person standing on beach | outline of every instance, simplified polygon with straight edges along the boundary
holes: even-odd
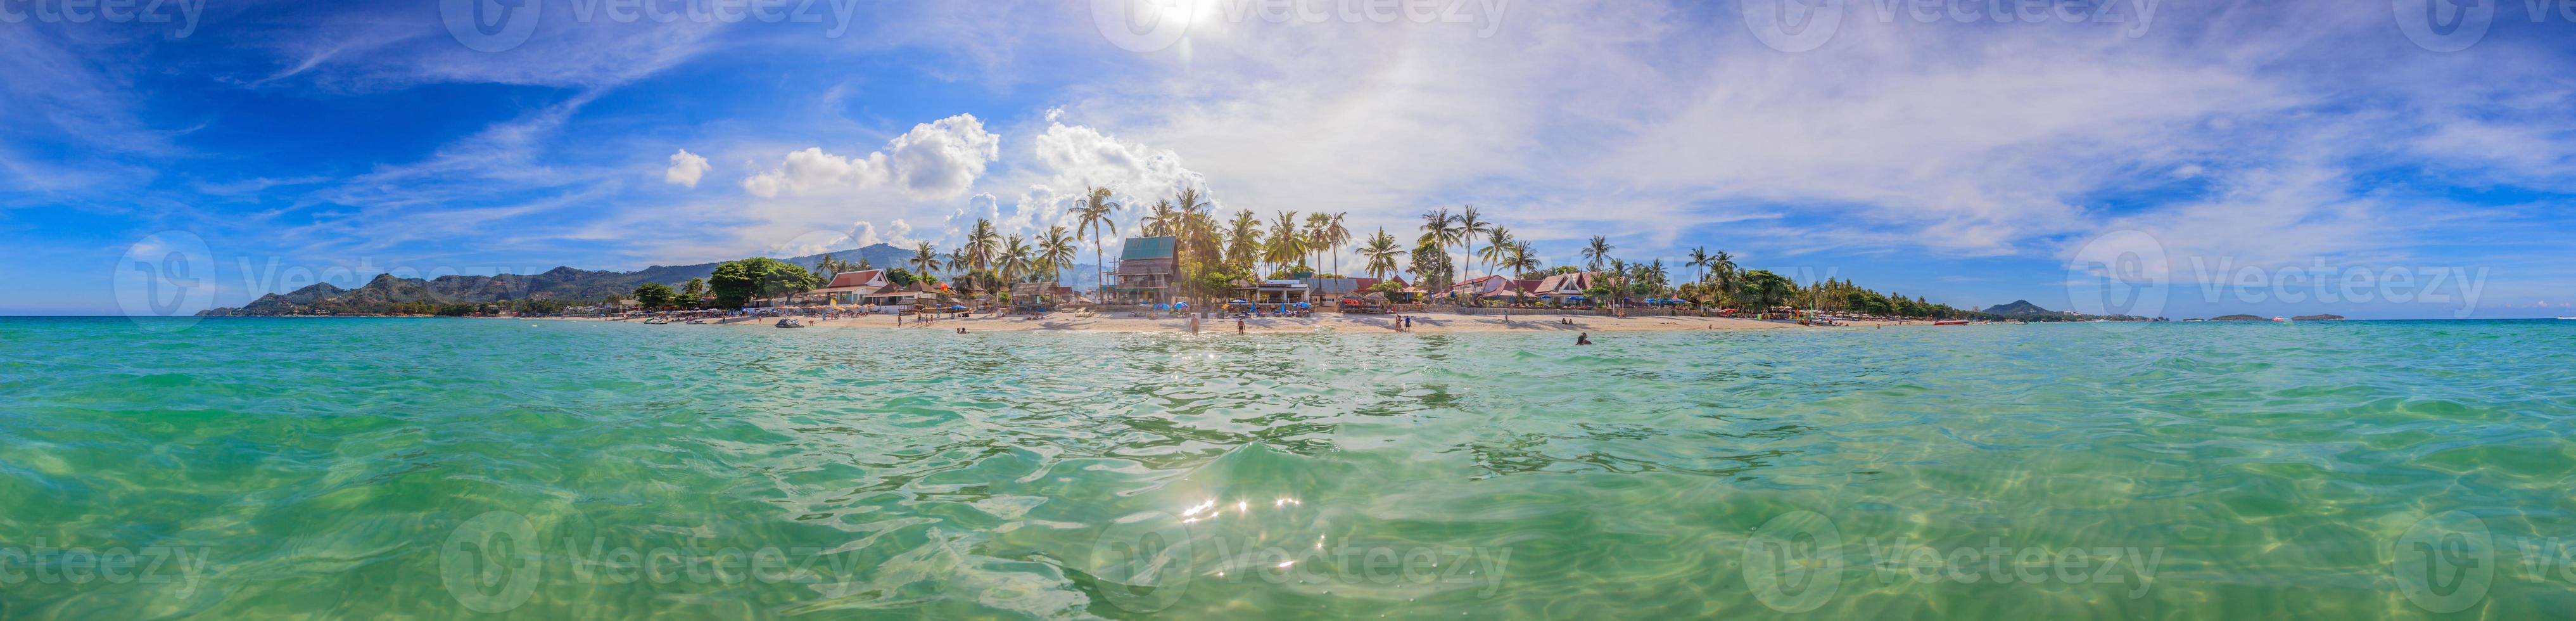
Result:
[[[1244,319],[1238,317],[1237,324],[1238,334],[1242,334],[1246,333],[1246,324]]]

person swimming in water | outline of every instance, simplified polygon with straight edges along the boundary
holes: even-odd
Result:
[[[1592,344],[1588,338],[1588,332],[1584,333],[1580,333],[1576,342],[1577,345],[1588,345]]]

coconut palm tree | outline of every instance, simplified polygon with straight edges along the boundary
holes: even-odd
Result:
[[[1261,228],[1262,224],[1250,209],[1239,210],[1230,221],[1226,236],[1227,240],[1224,254],[1226,262],[1251,265],[1260,261],[1265,248],[1263,242]]]
[[[1503,266],[1516,272],[1525,272],[1537,269],[1540,264],[1529,241],[1523,240],[1516,240],[1510,245],[1511,251]]]
[[[1479,211],[1471,204],[1463,208],[1462,212],[1457,218],[1453,242],[1459,245],[1466,256],[1475,257],[1475,242],[1492,230],[1493,222],[1481,220]],[[1474,276],[1470,269],[1469,277]],[[1472,259],[1468,264],[1473,265]]]
[[[1403,257],[1407,254],[1382,227],[1360,250],[1360,254],[1366,259],[1365,268],[1374,278],[1384,279],[1387,274],[1398,271]]]
[[[1448,210],[1444,208],[1421,214],[1424,221],[1420,228],[1424,233],[1421,241],[1423,245],[1446,246],[1455,238],[1450,226],[1453,220]]]
[[[1509,258],[1512,248],[1513,240],[1507,228],[1499,226],[1493,226],[1487,235],[1488,243],[1480,253],[1480,258],[1485,261],[1489,267],[1489,271],[1499,272],[1500,264]]]
[[[1035,253],[1020,234],[1011,234],[996,258],[997,271],[1004,282],[1020,282],[1033,273]]]
[[[1324,239],[1319,240],[1330,249],[1335,273],[1340,273],[1339,266],[1340,248],[1347,246],[1350,242],[1350,232],[1344,221],[1349,212],[1339,212],[1331,216],[1324,230]]]
[[[1065,227],[1059,225],[1050,228],[1038,244],[1039,258],[1048,268],[1049,282],[1061,282],[1061,268],[1078,252],[1078,242]]]
[[[1278,215],[1269,234],[1269,245],[1266,259],[1276,267],[1283,268],[1293,262],[1301,262],[1306,254],[1307,240],[1298,227],[1297,211],[1281,211]]]
[[[939,263],[934,245],[927,241],[921,241],[916,244],[915,252],[910,262],[922,276],[929,276]]]
[[[1140,223],[1141,233],[1145,237],[1173,236],[1177,234],[1180,223],[1180,215],[1172,206],[1170,200],[1158,200]]]
[[[1609,244],[1604,236],[1593,236],[1588,243],[1581,251],[1582,256],[1586,259],[1590,271],[1600,271],[1605,260],[1610,260],[1609,254],[1615,247]]]
[[[1076,208],[1077,229],[1089,232],[1086,236],[1094,241],[1096,267],[1098,271],[1101,300],[1106,300],[1109,283],[1106,273],[1105,252],[1101,231],[1105,227],[1110,235],[1116,235],[1115,213],[1122,205],[1108,200],[1115,195],[1108,189],[1101,187],[1092,187],[1087,190],[1084,204]]]
[[[1704,283],[1707,279],[1707,273],[1706,269],[1712,262],[1712,256],[1707,253],[1705,247],[1694,247],[1687,256],[1689,260],[1684,263],[1685,267],[1690,267],[1696,270],[1694,282]]]
[[[1308,252],[1314,255],[1314,261],[1308,265],[1320,274],[1323,270],[1323,256],[1328,244],[1328,228],[1331,222],[1331,215],[1321,212],[1313,212],[1306,217],[1303,234]]]

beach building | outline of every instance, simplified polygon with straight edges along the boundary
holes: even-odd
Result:
[[[1305,281],[1292,279],[1272,279],[1257,282],[1235,281],[1232,293],[1235,298],[1258,304],[1273,304],[1309,302],[1313,299],[1309,285]]]
[[[1114,300],[1127,303],[1165,303],[1173,297],[1177,277],[1176,236],[1125,238],[1116,273],[1117,283],[1113,290]]]
[[[824,287],[794,295],[790,304],[852,305],[863,304],[862,299],[867,295],[890,286],[891,282],[887,279],[885,270],[874,269],[836,274]]]
[[[1515,279],[1500,275],[1491,275],[1471,279],[1453,286],[1442,295],[1471,299],[1479,299],[1497,301],[1538,297],[1533,291],[1542,286],[1542,281]]]
[[[1584,298],[1586,291],[1593,287],[1602,272],[1578,272],[1574,273],[1550,275],[1527,291],[1541,299],[1561,304],[1588,302]]]

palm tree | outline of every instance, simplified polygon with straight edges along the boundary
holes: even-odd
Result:
[[[1048,266],[1049,282],[1061,282],[1061,269],[1078,251],[1078,243],[1064,226],[1059,225],[1050,228],[1038,244],[1039,259]]]
[[[1004,281],[1013,282],[1020,282],[1033,271],[1034,251],[1019,234],[1012,234],[997,258],[998,270]]]
[[[1493,271],[1499,271],[1499,265],[1509,258],[1512,248],[1513,241],[1509,232],[1505,227],[1493,226],[1488,234],[1489,243],[1481,252],[1480,257],[1490,266]]]
[[[1457,217],[1454,240],[1468,256],[1473,257],[1475,253],[1475,241],[1490,231],[1493,223],[1479,219],[1479,211],[1471,205],[1464,207],[1462,213]]]
[[[1593,236],[1587,245],[1581,251],[1582,256],[1586,259],[1590,271],[1599,271],[1604,261],[1609,259],[1609,254],[1615,248],[1608,243],[1605,236]]]
[[[1250,265],[1260,261],[1264,248],[1260,222],[1250,209],[1239,210],[1229,223],[1226,248],[1224,254],[1226,262]]]
[[[1184,187],[1176,195],[1172,209],[1175,218],[1171,227],[1176,237],[1175,252],[1175,275],[1183,286],[1191,286],[1195,279],[1188,274],[1187,266],[1192,258],[1202,259],[1201,264],[1210,263],[1220,250],[1213,241],[1216,231],[1213,219],[1207,214],[1214,208],[1202,196],[1196,188]],[[1193,258],[1192,252],[1207,255]]]
[[[1423,213],[1424,223],[1420,228],[1424,232],[1421,244],[1446,247],[1454,238],[1454,234],[1450,228],[1452,218],[1446,208]]]
[[[1339,274],[1339,249],[1350,244],[1350,232],[1344,222],[1348,212],[1339,212],[1331,216],[1324,230],[1324,239],[1319,240],[1332,250],[1334,272]]]
[[[910,262],[923,277],[929,276],[938,264],[938,260],[933,243],[926,241],[921,241],[916,244],[915,252]]]
[[[1525,272],[1537,269],[1540,263],[1533,253],[1533,249],[1529,241],[1521,240],[1512,242],[1511,250],[1504,266],[1517,272]]]
[[[1100,300],[1106,300],[1109,283],[1106,274],[1103,243],[1100,233],[1104,226],[1111,235],[1117,234],[1114,214],[1122,205],[1108,200],[1115,196],[1108,188],[1092,187],[1087,190],[1085,203],[1076,209],[1077,229],[1088,231],[1088,237],[1094,241],[1096,266],[1099,277]]]
[[[1687,255],[1689,259],[1684,265],[1699,270],[1694,281],[1704,283],[1707,279],[1705,268],[1712,263],[1712,257],[1706,251],[1704,247],[1694,247]]]
[[[1409,252],[1400,248],[1392,237],[1382,227],[1359,252],[1366,260],[1365,267],[1372,277],[1382,279],[1399,269],[1401,258]]]
[[[1302,261],[1306,253],[1307,244],[1305,236],[1299,230],[1295,211],[1281,211],[1278,216],[1269,235],[1270,242],[1266,259],[1276,267],[1285,267],[1292,261]]]
[[[1148,237],[1177,236],[1180,226],[1180,215],[1172,206],[1170,200],[1161,200],[1156,203],[1142,222],[1142,234]]]
[[[1306,216],[1304,234],[1308,252],[1314,254],[1315,261],[1309,265],[1315,272],[1322,273],[1323,254],[1328,244],[1328,228],[1332,219],[1330,215],[1322,212],[1316,212]]]

